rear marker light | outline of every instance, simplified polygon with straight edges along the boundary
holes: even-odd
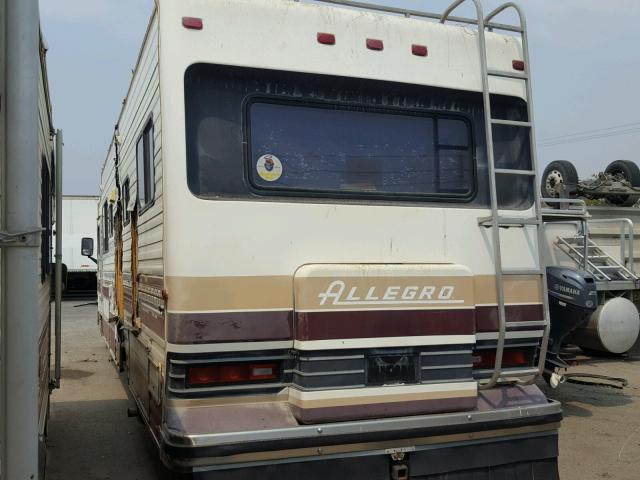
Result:
[[[507,349],[503,350],[502,368],[514,368],[528,366],[529,364],[528,356],[526,350],[516,349]],[[495,365],[496,355],[496,350],[482,350],[474,352],[473,361],[473,368],[478,369],[493,369]]]
[[[514,70],[520,71],[524,71],[525,69],[525,62],[520,60],[513,60],[512,65]]]
[[[255,364],[241,363],[239,364],[220,364],[200,366],[189,366],[188,371],[187,378],[189,386],[196,386],[222,384],[246,383],[269,380],[276,380],[279,375],[279,367],[277,363],[261,363]]]
[[[366,41],[366,45],[368,49],[373,50],[380,51],[384,49],[384,45],[382,40],[376,39],[371,39],[369,37]]]
[[[186,29],[202,30],[203,26],[203,22],[201,18],[193,17],[182,17],[182,24]]]
[[[427,46],[423,45],[413,44],[411,48],[412,53],[413,55],[425,57],[428,56],[428,50]]]
[[[336,40],[335,39],[335,35],[330,33],[323,33],[319,32],[318,34],[317,32],[317,39],[318,43],[325,45],[335,45]]]

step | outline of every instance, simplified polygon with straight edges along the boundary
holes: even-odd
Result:
[[[513,226],[536,225],[540,225],[540,221],[534,217],[529,218],[507,217],[498,217],[498,226]],[[490,216],[486,217],[480,217],[478,220],[478,224],[481,226],[485,226],[490,227],[493,223],[493,218]]]
[[[491,123],[494,125],[501,125],[519,127],[525,127],[529,128],[533,126],[531,122],[517,121],[509,120],[495,119],[491,119]]]
[[[516,276],[521,275],[541,275],[545,272],[543,270],[533,269],[506,269],[502,271],[503,276],[504,275]]]
[[[528,80],[529,78],[528,74],[506,71],[489,69],[487,72],[489,76],[493,76],[507,78],[511,78],[524,80]]]
[[[511,169],[497,168],[493,170],[497,174],[521,175],[528,176],[535,176],[537,171],[533,170],[521,170]]]

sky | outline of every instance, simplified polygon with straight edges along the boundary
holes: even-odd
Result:
[[[527,16],[530,44],[539,168],[556,159],[572,160],[582,178],[602,170],[613,160],[630,159],[640,163],[640,54],[640,0],[519,0]],[[64,129],[64,194],[97,194],[99,187],[99,175],[153,6],[153,0],[40,0],[42,28],[48,44],[48,71],[56,127]],[[438,0],[376,0],[381,3],[421,10],[442,11],[450,1]],[[496,0],[483,1],[486,13],[503,2]],[[459,10],[460,15],[471,15],[470,3]],[[511,20],[506,14],[503,21]]]

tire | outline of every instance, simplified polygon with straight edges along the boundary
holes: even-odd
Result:
[[[579,180],[576,168],[570,161],[562,160],[557,160],[550,163],[545,169],[541,179],[541,194],[542,198],[570,198],[575,196],[577,192],[577,188]],[[560,208],[559,204],[554,203],[549,206],[554,208]],[[558,188],[558,184],[562,184],[562,186]]]
[[[636,163],[628,160],[616,160],[608,165],[605,170],[605,173],[613,175],[620,175],[634,187],[640,187],[640,169]],[[608,197],[609,202],[619,206],[627,207],[635,205],[640,198],[640,195],[618,195]]]

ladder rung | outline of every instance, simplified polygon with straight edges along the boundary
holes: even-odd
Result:
[[[515,276],[520,275],[541,275],[545,272],[543,270],[535,269],[507,269],[502,271],[503,276],[504,275],[511,275]]]
[[[505,217],[498,217],[497,222],[499,226],[513,226],[536,225],[540,225],[540,221],[536,217],[528,218],[521,218],[513,217],[515,218]],[[493,223],[493,218],[490,216],[486,217],[482,217],[478,219],[479,225],[484,226],[491,226]]]
[[[510,169],[498,168],[493,171],[497,174],[521,175],[528,176],[535,176],[536,174],[537,173],[533,170],[522,170]]]
[[[518,127],[525,127],[529,128],[533,126],[531,122],[519,121],[509,120],[497,119],[493,119],[492,118],[491,123],[495,125],[502,125]]]
[[[618,265],[603,265],[601,266],[599,265],[594,266],[598,269],[602,270],[607,269],[607,270],[616,269],[621,269],[624,268]]]
[[[528,80],[529,76],[526,74],[508,71],[496,70],[491,69],[487,71],[488,75],[493,76],[506,78],[510,78],[524,80]]]

